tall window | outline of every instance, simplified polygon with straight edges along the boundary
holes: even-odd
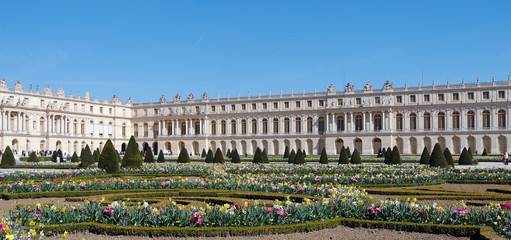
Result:
[[[469,111],[467,114],[467,128],[471,129],[475,129],[475,115],[474,111]]]
[[[320,117],[318,120],[318,131],[321,132],[325,132],[325,122],[324,117]]]
[[[171,136],[172,134],[173,136],[173,126],[172,121],[169,121],[167,125],[167,135]]]
[[[343,115],[341,115],[337,117],[337,131],[344,131],[345,124],[345,120]]]
[[[412,130],[416,130],[417,128],[417,117],[415,113],[411,113],[410,116],[410,129]]]
[[[138,124],[134,124],[133,126],[134,136],[137,137],[138,137]]]
[[[268,121],[266,118],[262,120],[262,130],[263,134],[267,134],[268,132]]]
[[[425,113],[424,116],[424,129],[428,130],[431,129],[431,117],[430,113]]]
[[[279,120],[276,118],[274,118],[273,121],[273,133],[277,133],[279,132],[278,129],[279,125],[278,127]]]
[[[459,129],[460,127],[460,113],[456,111],[457,112],[453,112],[452,117],[452,123],[453,129]]]
[[[295,120],[295,132],[297,133],[301,133],[301,118],[297,117]]]
[[[221,134],[224,135],[226,134],[226,122],[227,121],[223,120],[221,122]]]
[[[122,136],[125,137],[126,137],[126,126],[124,123],[122,126],[122,131],[121,129],[122,133]]]
[[[195,135],[199,135],[200,134],[200,130],[201,126],[200,125],[200,121],[198,120],[197,119],[194,123],[195,131]]]
[[[308,117],[307,120],[307,132],[310,133],[312,132],[312,127],[313,125],[312,120],[313,122],[312,117]]]
[[[83,120],[81,123],[81,134],[85,134],[85,123]],[[137,137],[138,135],[138,126],[137,128]]]
[[[382,128],[382,118],[381,114],[376,114],[374,117],[374,130],[381,130]]]
[[[231,122],[231,135],[235,135],[236,133],[236,122],[237,121],[233,120]]]
[[[156,137],[158,136],[158,128],[159,130],[158,125],[159,127],[158,123],[155,122],[153,125],[153,136]]]
[[[489,110],[485,110],[484,112],[483,110],[483,128],[490,128],[491,125],[490,120],[490,112]]]
[[[252,119],[252,134],[257,134],[257,121],[256,119]]]
[[[290,122],[289,118],[285,118],[284,121],[284,131],[285,133],[289,133],[290,131]]]
[[[246,133],[247,135],[247,121],[244,119],[242,119],[241,124],[241,134],[245,135]]]
[[[403,115],[399,113],[397,114],[396,115],[396,130],[402,130],[403,128]]]
[[[440,112],[438,115],[438,129],[445,129],[445,114],[444,112]]]
[[[186,124],[187,125],[185,121],[182,121],[181,124],[181,135],[183,135],[183,136],[187,134],[187,128]]]
[[[363,119],[362,115],[356,115],[355,118],[355,129],[356,131],[360,131],[363,130]]]
[[[506,111],[502,109],[498,111],[498,127],[501,128],[505,128],[506,126]]]
[[[145,122],[143,126],[144,135],[142,136],[147,137],[148,137],[148,124],[146,123]]]
[[[216,127],[216,121],[211,121],[211,133],[212,135],[216,135],[217,134]]]

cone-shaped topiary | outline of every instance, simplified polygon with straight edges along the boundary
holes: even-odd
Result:
[[[428,148],[425,146],[422,153],[420,160],[420,164],[428,164],[429,166],[430,162],[430,156]]]
[[[472,159],[470,155],[468,150],[465,147],[462,151],[462,153],[460,155],[458,162],[459,165],[472,165]]]
[[[394,147],[391,153],[390,160],[390,164],[399,165],[403,164],[402,163],[402,159],[401,161],[399,150],[397,146],[394,146]]]
[[[268,156],[267,151],[265,148],[262,152],[262,155],[263,163],[269,163],[269,159]]]
[[[328,158],[325,148],[323,148],[319,161],[320,164],[328,164],[329,162],[328,163]]]
[[[144,157],[144,151],[139,151],[139,153],[142,160]]]
[[[482,156],[488,156],[488,154],[486,148],[484,148],[483,151]]]
[[[213,163],[218,163],[223,164],[225,160],[224,161],[224,157],[222,151],[221,152],[220,148],[217,148],[213,161]]]
[[[190,157],[188,152],[186,148],[184,147],[183,147],[180,152],[177,160],[177,163],[190,163]]]
[[[231,151],[232,150],[228,149],[226,155],[225,156],[229,158],[231,158]]]
[[[92,157],[93,159],[93,161],[97,163],[99,161],[99,157],[100,153],[98,149],[94,150]]]
[[[303,157],[306,158],[307,156],[306,151],[305,153],[305,149],[303,150],[302,151]]]
[[[105,145],[99,157],[98,166],[101,164],[106,172],[111,174],[113,173],[117,173],[119,170],[119,160],[118,153],[115,149],[111,141],[112,140],[108,140]]]
[[[352,164],[361,164],[362,162],[361,163],[361,158],[359,153],[357,149],[355,147],[355,150],[354,150],[350,160],[351,165]]]
[[[231,163],[241,163],[241,160],[239,155],[237,151],[237,149],[234,149],[231,153]]]
[[[79,167],[84,168],[86,168],[95,163],[89,147],[87,144],[86,146],[82,151],[80,155],[80,159],[81,161]],[[98,163],[98,168],[99,166],[99,161]],[[99,155],[98,158],[99,160]],[[99,167],[102,168],[104,167]]]
[[[15,166],[16,162],[14,156],[10,147],[8,146],[7,146],[2,156],[0,164],[0,167],[10,167]]]
[[[35,152],[34,151],[32,152],[31,153],[27,161],[28,162],[39,162],[39,158],[37,157]]]
[[[53,151],[52,156],[51,156],[53,161],[56,161],[56,156],[57,158],[58,152],[57,151]]]
[[[468,149],[468,152],[471,158],[472,161],[473,159],[473,150],[470,146]]]
[[[349,159],[351,159],[352,155],[352,153],[349,147],[349,145],[346,149],[346,153],[347,153]]]
[[[80,159],[76,153],[77,152],[74,152],[71,158],[71,162],[79,162],[80,160]]]
[[[433,167],[439,167],[444,168],[448,165],[444,155],[439,144],[437,142],[434,147],[433,151],[430,158],[430,166]]]
[[[209,149],[206,155],[205,162],[206,163],[213,163],[213,157],[214,159],[213,153],[211,149]]]
[[[350,158],[348,156],[347,151],[348,151],[344,146],[341,148],[341,152],[340,152],[338,164],[349,164],[350,162]]]
[[[157,162],[160,163],[164,163],[165,161],[164,155],[162,150],[160,150],[157,158]]]
[[[284,153],[283,158],[288,158],[290,153],[289,151],[289,147],[287,146],[286,145]]]
[[[133,168],[138,169],[142,167],[142,160],[141,153],[138,148],[138,146],[134,137],[132,135],[128,143],[124,157],[123,156],[121,167],[126,168]]]
[[[255,164],[259,164],[263,163],[263,158],[261,149],[258,146],[256,150],[257,151],[255,151],[252,163]]]
[[[146,163],[153,163],[155,162],[151,147],[148,147],[147,152],[143,161]]]
[[[292,149],[290,155],[289,153],[288,162],[289,164],[293,164],[295,160],[296,156],[296,154],[294,150],[295,149]]]
[[[207,153],[203,147],[203,149],[201,155],[202,158],[206,157]]]
[[[294,164],[298,164],[303,165],[306,163],[305,158],[303,154],[303,151],[298,150],[294,160]]]
[[[390,164],[391,160],[391,157],[392,151],[390,147],[389,146],[385,152],[384,159],[384,163],[386,164]]]
[[[57,152],[57,156],[60,157],[60,161],[62,161],[63,157],[63,154],[60,148]]]
[[[443,153],[447,163],[449,166],[453,166],[454,168],[454,163],[452,155],[449,149],[447,148],[445,148]]]

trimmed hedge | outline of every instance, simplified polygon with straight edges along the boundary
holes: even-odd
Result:
[[[134,137],[132,135],[128,143],[125,154],[122,160],[121,167],[126,168],[131,168],[138,169],[142,167],[142,160],[141,153],[138,148],[138,146]]]
[[[27,161],[28,162],[39,162],[39,158],[36,156],[35,152],[31,152],[31,153]]]
[[[0,167],[6,168],[15,166],[16,163],[15,160],[14,156],[10,147],[8,146],[7,146],[2,156],[0,164]]]

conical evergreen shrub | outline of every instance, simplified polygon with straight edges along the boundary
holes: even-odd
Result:
[[[211,149],[209,149],[206,155],[205,162],[206,163],[213,163],[213,153]]]
[[[138,169],[142,167],[142,160],[141,151],[139,151],[138,146],[134,137],[132,135],[128,143],[124,157],[123,156],[121,167],[126,168],[131,168]]]
[[[39,162],[39,159],[34,151],[32,152],[31,153],[27,161],[28,162]]]
[[[472,159],[470,155],[468,150],[465,147],[462,151],[462,153],[460,155],[458,162],[459,165],[472,165]]]
[[[391,153],[390,160],[390,164],[399,165],[403,164],[402,163],[402,159],[401,161],[399,150],[397,146],[394,146],[394,147]]]
[[[229,158],[231,158],[231,151],[232,150],[228,149],[226,155],[225,156]]]
[[[472,161],[473,159],[473,150],[470,146],[468,149],[468,152],[471,158]]]
[[[222,151],[221,152],[220,148],[217,148],[213,161],[213,163],[218,163],[223,164],[224,162],[224,157]]]
[[[269,163],[269,161],[268,154],[266,149],[264,149],[262,153],[263,163]]]
[[[383,146],[381,153],[382,151],[382,157],[384,157],[386,152],[385,148]]]
[[[454,163],[452,155],[449,149],[447,148],[445,148],[443,153],[447,163],[447,165],[454,167]]]
[[[307,156],[305,149],[303,149],[302,152],[304,158],[308,157]]]
[[[295,153],[294,149],[292,149],[290,155],[289,153],[288,162],[289,164],[293,164],[296,157],[296,153]]]
[[[294,162],[294,164],[304,165],[306,163],[305,158],[302,151],[296,151],[298,152],[295,157]]]
[[[80,162],[80,159],[76,153],[77,152],[74,152],[70,160],[72,161],[70,162]]]
[[[115,149],[110,139],[105,144],[104,148],[99,157],[98,165],[102,165],[104,170],[109,174],[116,173],[119,171],[119,160],[118,153]],[[90,149],[89,152],[90,154]],[[92,159],[92,154],[91,157]]]
[[[203,147],[203,149],[201,155],[202,158],[206,157],[207,153]]]
[[[350,161],[351,164],[361,164],[362,162],[361,163],[361,158],[359,153],[357,149],[355,148],[354,150],[351,158]]]
[[[389,146],[385,152],[384,159],[384,163],[386,164],[390,164],[391,162],[391,157],[392,151],[390,147]]]
[[[165,158],[162,150],[160,150],[158,154],[157,161],[159,163],[163,163],[165,162]]]
[[[420,160],[420,164],[425,164],[429,165],[430,163],[430,156],[429,151],[426,146],[425,146],[422,153]]]
[[[57,156],[60,157],[60,161],[64,160],[63,159],[63,154],[60,148],[57,153]]]
[[[82,168],[86,168],[94,164],[94,160],[89,147],[87,144],[86,146],[82,151],[80,154],[80,159],[81,161],[79,167]],[[99,155],[98,157],[98,167],[102,169],[104,169],[104,166],[100,167],[99,164]]]
[[[289,151],[289,147],[287,146],[286,145],[284,153],[283,158],[288,158],[290,153]]]
[[[341,152],[340,152],[338,164],[348,164],[350,163],[350,159],[347,154],[348,150],[343,146],[341,149]]]
[[[486,148],[484,148],[483,151],[482,156],[488,156],[488,154]]]
[[[448,165],[444,155],[441,149],[441,147],[437,142],[434,147],[433,151],[430,158],[430,166],[433,167],[439,167],[444,168]]]
[[[258,147],[257,147],[255,152],[254,155],[252,163],[255,164],[259,164],[263,163],[263,158],[261,149]]]
[[[99,157],[100,153],[98,149],[97,149],[95,150],[94,151],[92,157],[94,162],[97,163],[99,161]]]
[[[237,149],[234,149],[231,153],[231,163],[241,163],[241,160],[239,155]]]
[[[190,157],[188,152],[186,148],[184,147],[183,147],[180,152],[177,160],[177,163],[190,163]]]
[[[143,161],[146,163],[153,163],[155,162],[151,147],[148,147],[147,152]]]
[[[349,159],[351,159],[352,155],[352,153],[349,147],[349,145],[346,149],[346,153],[347,153]]]
[[[321,154],[319,161],[320,164],[327,164],[329,163],[327,154],[325,148],[323,148]]]
[[[15,166],[16,162],[14,156],[10,147],[8,146],[7,146],[2,156],[0,164],[0,167],[11,167]]]

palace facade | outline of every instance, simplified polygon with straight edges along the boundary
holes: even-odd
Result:
[[[328,87],[326,92],[275,94],[211,99],[205,92],[198,100],[191,94],[184,100],[178,94],[169,102],[163,95],[159,102],[134,104],[130,98],[123,102],[115,94],[110,101],[90,98],[87,91],[83,97],[66,95],[61,87],[54,93],[48,85],[43,91],[24,89],[22,83],[16,82],[13,88],[9,88],[5,80],[0,80],[1,118],[0,148],[4,149],[8,145],[19,152],[23,150],[34,151],[62,149],[67,152],[79,152],[87,144],[93,148],[102,148],[107,139],[111,139],[117,149],[124,150],[131,134],[136,137],[141,149],[149,146],[156,152],[161,149],[177,155],[182,147],[186,147],[190,153],[197,155],[204,149],[237,149],[240,154],[252,155],[257,147],[267,149],[269,154],[281,155],[287,145],[291,149],[305,149],[308,154],[319,154],[324,147],[328,154],[338,154],[342,145],[358,150],[363,154],[372,154],[382,147],[397,146],[403,154],[420,154],[425,145],[431,150],[435,142],[455,153],[460,153],[463,147],[470,147],[475,151],[482,152],[485,148],[490,154],[505,153],[510,146],[511,79],[505,81],[496,81],[469,83],[423,86],[407,86],[396,88],[387,81],[382,88],[375,88],[370,83],[364,84],[363,89],[357,90],[349,83],[340,91],[332,85]]]

